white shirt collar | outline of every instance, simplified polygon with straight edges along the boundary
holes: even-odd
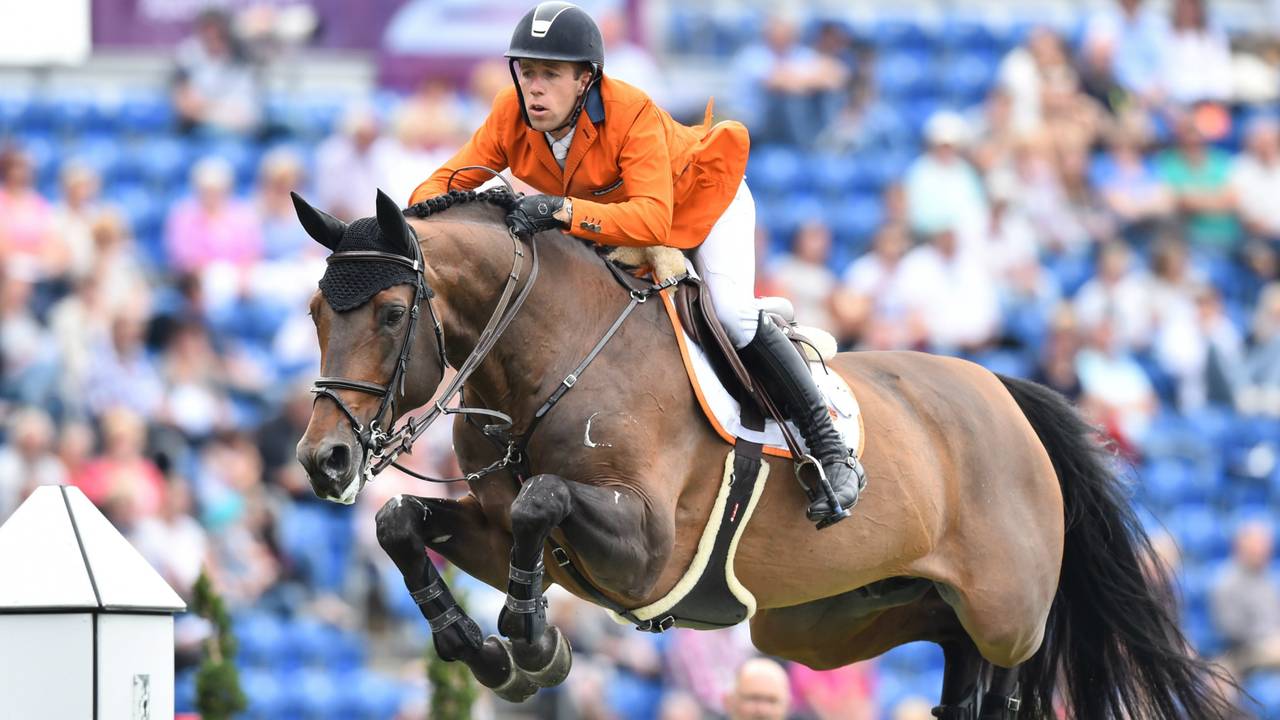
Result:
[[[558,140],[554,138],[550,132],[543,133],[550,145],[554,157],[562,169],[564,168],[571,142],[575,133],[576,128],[572,128],[563,137]]]

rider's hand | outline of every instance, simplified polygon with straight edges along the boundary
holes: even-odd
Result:
[[[515,234],[530,237],[536,233],[551,229],[566,227],[567,223],[557,217],[565,204],[565,197],[545,195],[532,195],[520,199],[508,212],[506,218],[507,225]]]

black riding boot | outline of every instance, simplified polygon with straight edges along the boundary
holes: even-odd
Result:
[[[807,363],[791,342],[774,323],[762,316],[755,336],[749,344],[738,351],[751,373],[760,381],[763,390],[798,427],[811,454],[819,464],[814,470],[824,474],[839,507],[834,507],[818,477],[813,483],[802,480],[810,500],[807,516],[821,529],[848,517],[848,511],[856,502],[865,480],[863,469],[853,451],[847,448],[833,424],[826,402],[814,382]]]

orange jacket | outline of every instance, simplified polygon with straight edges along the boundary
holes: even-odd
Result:
[[[543,133],[530,128],[524,121],[515,87],[506,88],[496,98],[489,117],[455,156],[414,190],[410,204],[445,192],[450,174],[458,167],[481,165],[497,169],[510,168],[514,175],[543,193],[573,197],[573,215],[567,233],[606,245],[666,245],[684,249],[698,247],[735,195],[745,173],[750,141],[745,126],[733,121],[710,125],[711,104],[702,125],[690,128],[676,122],[639,89],[606,76],[591,91],[577,122],[563,172],[559,167]],[[486,172],[459,172],[452,185],[456,189],[473,189],[491,177]]]

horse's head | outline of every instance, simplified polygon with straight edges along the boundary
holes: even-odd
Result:
[[[297,447],[297,459],[306,469],[316,496],[346,504],[352,503],[367,479],[365,472],[381,433],[388,433],[401,413],[426,403],[442,379],[444,367],[438,338],[432,326],[418,327],[433,318],[418,239],[396,203],[379,190],[376,217],[358,219],[348,224],[312,207],[295,193],[293,197],[298,217],[310,236],[334,252],[310,306],[321,350],[321,377],[315,383],[316,400],[308,426]]]

